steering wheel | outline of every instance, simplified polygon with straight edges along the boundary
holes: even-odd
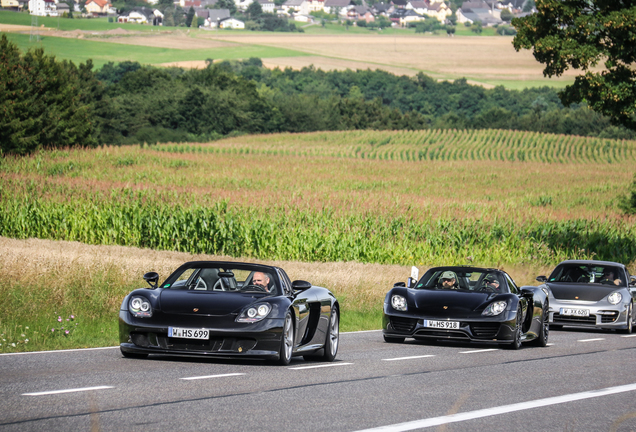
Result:
[[[194,287],[195,290],[207,290],[207,285],[205,281],[201,278],[198,278],[198,280]]]
[[[242,287],[241,287],[240,291],[251,291],[268,292],[265,287],[255,284],[249,284]]]

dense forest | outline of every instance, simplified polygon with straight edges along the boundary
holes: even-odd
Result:
[[[190,70],[144,66],[134,62],[110,63],[98,70],[93,70],[92,61],[76,66],[72,62],[60,61],[38,49],[23,53],[3,35],[0,41],[0,144],[3,153],[25,154],[41,147],[114,145],[176,141],[208,141],[232,134],[282,132],[304,132],[321,130],[458,128],[463,129],[508,129],[617,138],[634,138],[635,132],[610,125],[609,120],[583,106],[563,107],[555,90],[547,87],[513,91],[500,86],[491,89],[470,85],[464,79],[451,82],[438,82],[421,73],[414,77],[398,76],[378,70],[344,71],[326,72],[315,68],[272,70],[264,68],[260,59],[229,62],[208,62],[208,68]]]

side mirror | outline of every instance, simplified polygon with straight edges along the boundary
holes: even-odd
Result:
[[[543,283],[545,283],[549,280],[545,277],[547,276],[538,276],[536,279],[537,281]]]
[[[629,285],[632,286],[636,286],[636,276],[630,276],[630,280]]]
[[[524,297],[533,297],[534,295],[534,291],[530,289],[525,288],[521,288],[521,295]]]
[[[296,280],[292,282],[292,289],[295,291],[303,291],[308,289],[312,287],[311,283],[303,280]]]
[[[406,287],[406,284],[403,282],[396,282],[395,284],[394,282],[394,287]]]
[[[157,288],[157,286],[159,278],[159,274],[156,272],[149,272],[145,274],[144,274],[143,278],[153,289]]]

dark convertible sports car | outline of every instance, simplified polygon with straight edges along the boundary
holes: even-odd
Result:
[[[289,364],[292,357],[302,355],[309,359],[334,360],[338,349],[340,309],[335,296],[328,290],[300,280],[291,282],[284,270],[278,267],[244,263],[202,261],[185,263],[158,286],[159,275],[153,271],[143,276],[151,287],[134,290],[123,299],[119,316],[120,349],[124,357],[143,358],[151,354],[169,354],[187,356],[253,357],[275,360],[284,365]]]
[[[502,270],[471,267],[437,267],[429,269],[418,282],[416,267],[409,281],[409,288],[402,282],[396,283],[386,296],[384,304],[383,323],[383,335],[386,342],[403,342],[405,338],[467,341],[504,344],[513,349],[519,349],[524,341],[539,346],[547,346],[549,332],[548,323],[549,303],[546,288],[530,286],[518,287],[509,275]]]

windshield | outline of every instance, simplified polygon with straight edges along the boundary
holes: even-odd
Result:
[[[187,290],[217,292],[258,292],[279,295],[280,289],[278,279],[274,272],[267,268],[240,266],[242,268],[205,266],[204,265],[177,269],[160,288],[175,290]]]
[[[437,268],[428,270],[425,274],[418,282],[414,288],[419,289],[442,290],[451,290],[475,292],[485,292],[508,293],[509,291],[504,277],[498,272],[483,270],[466,270],[454,268]]]
[[[622,277],[623,273],[619,267],[610,265],[568,264],[563,264],[556,267],[550,276],[547,282],[563,282],[585,284],[602,284],[618,286],[625,287],[627,282]]]

